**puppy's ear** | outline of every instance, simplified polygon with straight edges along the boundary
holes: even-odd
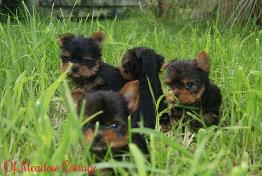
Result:
[[[77,103],[75,104],[79,103],[79,101],[83,99],[85,95],[85,92],[84,91],[80,89],[75,89],[77,90],[73,90],[71,93],[71,95],[73,99],[74,103]]]
[[[59,35],[59,39],[58,40],[60,47],[63,47],[65,43],[71,40],[74,36],[73,34],[68,34],[70,33],[66,34]]]
[[[139,101],[139,81],[137,80],[135,81],[131,81],[125,84],[123,88],[120,91],[120,95],[124,97],[128,104],[128,109],[130,113],[132,113],[136,111],[138,107]]]
[[[121,74],[123,78],[130,81],[133,80],[137,79],[138,72],[140,71],[140,65],[142,64],[137,63],[137,60],[134,54],[130,51],[128,51],[123,57],[121,63],[122,61],[121,67],[120,65]]]
[[[102,31],[96,31],[98,32],[93,32],[91,35],[91,37],[97,46],[101,49],[102,49],[105,36],[105,33]]]
[[[199,68],[208,73],[209,73],[210,69],[210,60],[208,54],[205,50],[203,50],[199,52],[197,56],[196,63]]]

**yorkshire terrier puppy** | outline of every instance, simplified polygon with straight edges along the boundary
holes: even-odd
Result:
[[[128,144],[128,116],[137,110],[138,106],[139,98],[139,81],[131,81],[124,85],[120,92],[108,91],[95,91],[86,93],[86,91],[81,90],[77,89],[72,92],[72,96],[77,105],[77,109],[80,114],[81,108],[84,108],[84,118],[87,118],[98,112],[102,112],[83,126],[83,132],[87,143],[91,143],[91,148],[93,152],[99,155],[104,155],[110,146],[112,152],[116,152],[123,151],[127,150]],[[142,151],[147,152],[147,148],[145,140],[142,136],[134,134],[136,135],[132,135],[132,142],[138,145],[138,146]],[[95,135],[96,123],[99,123],[98,130],[97,134]]]
[[[167,69],[167,77],[165,81],[168,86],[180,105],[185,106],[197,107],[201,113],[203,113],[205,125],[208,126],[215,125],[219,123],[219,110],[221,103],[222,99],[221,95],[220,90],[215,84],[211,82],[209,78],[210,68],[210,60],[207,52],[203,50],[197,56],[196,60],[180,61],[172,61],[164,67]],[[176,119],[182,118],[184,111],[188,111],[182,107],[176,107],[171,110],[171,116]],[[200,122],[191,118],[186,114],[186,119],[190,119],[190,124],[193,129],[197,129],[203,126]]]
[[[156,114],[162,112],[167,109],[167,106],[164,99],[162,99],[159,105],[158,109],[156,109],[155,104],[153,97],[154,96],[156,102],[163,94],[159,77],[159,73],[164,61],[164,57],[156,53],[153,49],[139,47],[128,50],[122,59],[122,64],[120,68],[122,77],[127,80],[131,81],[132,80],[139,80],[140,84],[139,89],[140,97],[138,109],[132,116],[133,124],[135,124],[143,118],[144,122],[144,126],[148,128],[155,128],[156,120]],[[160,120],[160,123],[168,121],[168,114],[164,112]],[[152,89],[152,94],[150,89],[150,85]]]
[[[59,39],[59,44],[61,48],[61,58],[62,62],[61,65],[61,71],[64,72],[67,70],[70,64],[72,65],[67,74],[69,78],[73,81],[75,88],[80,88],[86,91],[93,90],[109,90],[118,91],[122,88],[126,81],[121,77],[119,69],[108,64],[103,62],[101,59],[101,52],[105,36],[104,32],[98,31],[100,32],[93,32],[90,37],[86,37],[70,34],[66,34],[62,35]]]

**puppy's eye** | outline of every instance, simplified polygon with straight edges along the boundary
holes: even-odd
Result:
[[[112,124],[108,125],[108,128],[117,128],[121,125],[117,122],[113,122]]]
[[[191,82],[187,82],[189,83],[186,83],[186,87],[187,89],[191,89],[193,86],[193,84]]]
[[[132,66],[128,63],[125,63],[124,65],[123,63],[123,67],[126,73],[127,72],[130,70],[131,70]]]

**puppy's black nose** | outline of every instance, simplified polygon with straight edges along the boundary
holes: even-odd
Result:
[[[93,143],[94,141],[94,144],[97,144],[101,143],[101,142],[103,138],[101,135],[97,135],[94,139]]]
[[[71,69],[71,72],[74,73],[78,72],[79,68],[77,66],[73,65]]]

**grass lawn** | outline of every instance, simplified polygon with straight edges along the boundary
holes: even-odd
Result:
[[[220,33],[218,25],[211,23],[195,23],[191,21],[181,22],[157,20],[151,17],[145,17],[139,16],[127,19],[81,20],[73,22],[68,20],[61,21],[51,18],[39,18],[34,15],[26,14],[23,22],[12,17],[0,24],[0,156],[0,175],[4,175],[4,162],[10,160],[19,162],[30,160],[31,165],[56,165],[61,166],[65,160],[84,166],[95,164],[93,155],[89,150],[89,146],[84,143],[81,131],[81,120],[76,116],[70,97],[70,91],[65,75],[61,75],[59,67],[60,62],[59,55],[60,50],[57,40],[59,35],[67,32],[89,36],[90,32],[100,29],[106,31],[106,38],[103,51],[103,61],[117,66],[120,62],[121,57],[126,50],[134,46],[145,46],[153,48],[166,57],[166,61],[173,59],[195,58],[196,54],[204,48],[208,50],[211,58],[211,78],[221,89],[223,97],[223,104],[221,108],[221,122],[219,126],[199,130],[197,134],[189,131],[182,132],[181,125],[166,134],[157,131],[139,130],[148,135],[151,139],[149,144],[150,154],[145,158],[134,145],[130,145],[130,152],[131,158],[121,162],[113,161],[110,150],[104,160],[96,165],[97,169],[107,167],[115,168],[118,175],[183,175],[187,176],[208,175],[230,175],[234,176],[247,175],[262,175],[262,31],[255,26],[250,26],[246,28],[232,28]],[[41,173],[44,175],[59,174],[55,173]],[[164,71],[161,75],[161,80],[164,80]],[[60,175],[64,172],[60,169]],[[72,176],[77,172],[71,172]],[[24,172],[23,174],[33,174]]]

